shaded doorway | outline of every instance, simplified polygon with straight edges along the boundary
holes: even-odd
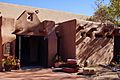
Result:
[[[115,36],[114,39],[114,56],[113,60],[117,62],[118,63],[120,63],[120,36]]]
[[[47,62],[48,64],[47,60],[48,62],[48,48],[47,50],[48,44],[47,46],[48,42],[47,44],[48,41],[47,38],[46,38],[43,36],[17,36],[16,39],[16,52],[15,56],[20,59],[21,63],[21,66],[38,66],[38,65],[43,67],[47,67]]]

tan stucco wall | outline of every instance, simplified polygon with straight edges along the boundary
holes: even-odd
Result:
[[[76,36],[76,20],[72,20],[68,21],[61,23],[59,27],[60,27],[60,32],[61,40],[60,47],[61,45],[60,52],[60,53],[64,60],[71,58],[73,58],[73,60],[76,56],[76,47],[75,42],[76,38],[75,34]]]
[[[26,35],[31,32],[34,32],[34,30],[36,30],[37,27],[38,29],[40,25],[40,21],[35,13],[33,13],[32,17],[33,15],[33,20],[31,21],[27,21],[27,13],[29,12],[25,11],[19,18],[20,19],[16,20],[15,29],[20,29],[21,31],[20,30],[19,34],[24,35]],[[35,31],[36,33],[40,33],[36,31]],[[35,33],[31,33],[33,34]]]
[[[53,64],[53,58],[54,60],[56,53],[57,55],[57,38],[55,34],[55,31],[53,31],[48,37],[48,66],[54,65]]]
[[[76,55],[78,62],[78,64],[82,65],[85,64],[83,63],[87,61],[89,62],[88,64],[89,66],[94,65],[105,64],[109,64],[113,58],[114,54],[113,55],[114,43],[114,39],[112,33],[113,30],[114,32],[113,26],[109,26],[101,25],[101,23],[99,23],[80,21],[79,23],[79,27],[83,27],[83,29],[79,30],[76,34],[77,38],[76,36]],[[91,32],[89,33],[93,36],[91,37],[87,36],[87,35],[84,36],[80,35],[84,32],[85,34]],[[98,28],[94,31],[90,32],[91,28]],[[108,34],[106,33],[111,32],[111,37],[108,37]],[[98,37],[99,36],[96,36],[99,34],[99,35],[103,35]],[[105,29],[107,30],[104,30]]]
[[[10,18],[2,18],[2,24],[1,29],[2,41],[2,45],[8,42],[11,42],[16,39],[16,36],[13,34],[12,33],[15,29],[14,23],[14,19]]]

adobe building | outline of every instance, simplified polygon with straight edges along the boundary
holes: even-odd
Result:
[[[51,66],[52,65],[54,61],[53,60],[56,55],[60,55],[61,56],[63,60],[72,59],[77,59],[79,65],[84,64],[84,62],[88,60],[89,61],[89,65],[108,64],[112,61],[113,58],[115,53],[119,53],[120,49],[119,47],[115,45],[118,40],[118,38],[116,42],[114,39],[114,35],[119,34],[119,29],[111,25],[102,24],[97,22],[86,21],[84,20],[88,18],[87,16],[77,15],[69,13],[50,10],[44,9],[33,8],[29,7],[10,4],[4,3],[0,3],[0,8],[2,17],[0,17],[0,25],[1,29],[0,45],[1,43],[0,52],[0,57],[2,60],[2,57],[8,54],[9,54],[13,55],[21,60],[21,64],[22,66],[31,65],[39,65],[45,67]]]
[[[72,20],[67,22],[64,21],[69,20],[78,16],[80,17],[79,15],[75,15],[70,13],[59,12],[50,10],[40,11],[45,9],[37,9],[37,10],[32,8],[26,7],[26,9],[25,11],[25,7],[21,8],[21,12],[19,9],[20,9],[20,6],[3,3],[1,3],[0,8],[1,8],[2,18],[2,23],[5,23],[1,25],[2,35],[2,55],[4,56],[9,54],[13,55],[21,60],[21,64],[24,65],[37,65],[37,64],[45,67],[51,65],[52,65],[52,61],[55,56],[56,55],[58,50],[57,47],[61,47],[59,52],[60,54],[61,50],[64,55],[62,58],[65,60],[68,58],[75,58],[75,34],[76,20]],[[56,32],[60,32],[62,39],[60,43],[63,45],[58,46],[57,44],[58,38],[57,40]],[[59,26],[62,26],[58,29],[60,29],[60,31],[56,31],[55,29]],[[46,12],[52,12],[52,14],[48,15],[47,16]],[[17,13],[16,12],[13,8],[18,9],[18,12]],[[45,14],[46,19],[42,19],[42,16],[43,18]],[[65,47],[69,47],[71,49],[65,49]],[[16,13],[14,16],[11,14],[15,12]],[[58,13],[61,14],[61,16],[58,16]],[[70,41],[66,40],[68,39],[72,39]],[[42,15],[40,14],[44,12],[45,13]],[[10,9],[13,9],[11,13]],[[70,35],[74,37],[72,37],[68,36]],[[48,20],[47,18],[48,16],[49,18]],[[4,9],[2,8],[7,7]],[[19,12],[20,11],[20,14],[18,14]],[[5,14],[8,13],[10,14]],[[55,18],[52,17],[54,16]],[[61,17],[62,19],[59,18]],[[62,29],[62,33],[61,31]],[[63,15],[64,14],[66,15]],[[53,21],[54,20],[56,21]],[[67,37],[64,37],[65,36]],[[65,50],[62,50],[63,49]]]
[[[54,22],[55,21],[50,21],[46,20],[42,22],[41,23],[37,16],[35,12],[27,11],[25,10],[16,20],[14,23],[14,19],[1,17],[2,21],[1,22],[3,23],[1,27],[2,33],[1,39],[2,37],[2,55],[4,56],[9,54],[13,55],[21,60],[21,65],[25,65],[23,66],[30,65],[40,65],[45,67],[49,66],[53,64],[52,61],[56,54],[57,54],[57,50],[58,46],[56,32],[59,32],[59,36],[60,34],[62,39],[60,43],[61,44],[63,44],[58,47],[60,47],[61,46],[59,54],[60,53],[62,52],[64,55],[62,58],[66,60],[66,59],[71,58],[75,58],[75,32],[76,20],[72,20],[67,22],[59,23],[59,25]],[[55,30],[58,26],[60,27],[59,30]],[[72,49],[70,50],[66,49],[68,48]],[[71,39],[69,42],[68,39]],[[69,36],[70,35],[72,36]]]

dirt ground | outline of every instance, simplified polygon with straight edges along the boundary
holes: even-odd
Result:
[[[75,74],[76,73],[71,74],[60,72],[52,72],[52,70],[50,69],[34,69],[32,70],[21,70],[17,71],[5,72],[1,72],[0,75],[0,80],[87,80],[87,78],[81,77]]]
[[[72,73],[56,72],[52,72],[52,71],[51,69],[47,69],[33,68],[35,69],[20,70],[13,71],[9,72],[0,72],[0,80],[120,80],[120,72],[113,72],[107,69],[101,68],[97,68],[98,70],[96,74],[94,75],[89,76],[91,75],[77,75],[77,73]]]

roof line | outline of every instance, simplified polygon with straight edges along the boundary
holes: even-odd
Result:
[[[26,11],[25,9],[22,13],[23,14],[19,14],[21,15],[16,19],[18,20]]]

